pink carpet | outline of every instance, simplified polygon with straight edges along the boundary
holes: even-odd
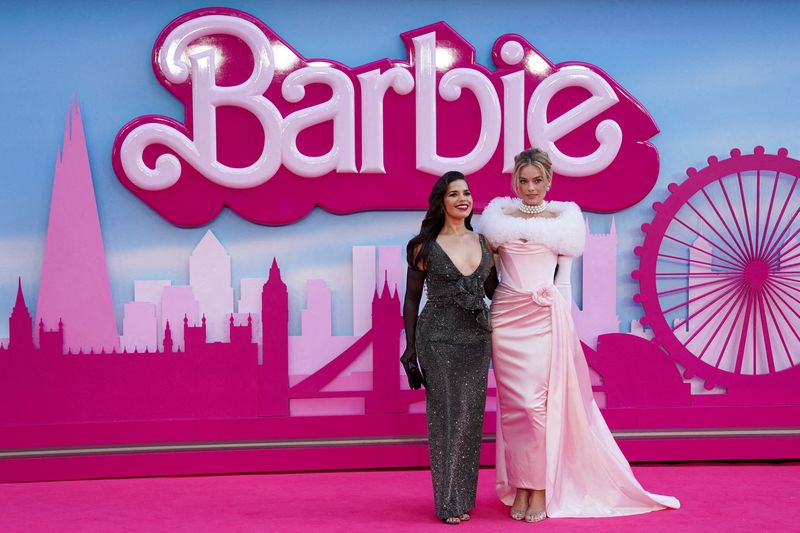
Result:
[[[198,532],[395,531],[414,532],[454,530],[434,518],[429,472],[422,470],[210,476],[0,484],[0,532]],[[477,507],[470,522],[458,526],[457,531],[590,531],[705,532],[800,531],[800,462],[776,464],[710,464],[642,465],[633,467],[638,479],[651,491],[678,496],[683,506],[680,510],[609,519],[551,519],[539,524],[516,523],[507,518],[506,509],[494,498],[494,469],[481,469]]]

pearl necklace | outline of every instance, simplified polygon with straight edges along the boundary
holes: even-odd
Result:
[[[533,206],[522,203],[518,204],[518,208],[522,213],[530,215],[537,215],[542,213],[546,210],[548,205],[546,201],[542,201],[540,204]]]

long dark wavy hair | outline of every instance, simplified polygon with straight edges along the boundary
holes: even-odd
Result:
[[[415,270],[419,270],[419,265],[426,265],[431,251],[431,247],[444,225],[445,220],[444,203],[444,196],[450,183],[459,180],[467,181],[463,173],[456,171],[449,171],[440,177],[435,183],[429,196],[429,206],[421,225],[419,234],[412,238],[407,245],[406,256],[409,267]],[[465,220],[466,229],[472,230],[472,211]]]

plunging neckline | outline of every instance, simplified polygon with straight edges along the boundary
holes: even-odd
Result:
[[[462,277],[467,278],[474,276],[480,270],[483,265],[484,259],[484,248],[483,241],[480,235],[478,235],[479,239],[479,245],[481,257],[480,261],[478,265],[471,274],[464,274],[457,266],[449,255],[439,243],[435,238],[433,241],[436,245],[441,251],[447,259],[448,261]]]

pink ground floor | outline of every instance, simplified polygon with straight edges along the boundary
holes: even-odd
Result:
[[[112,479],[0,484],[0,532],[239,532],[346,531],[350,532],[399,531],[407,532],[442,531],[446,528],[433,514],[430,473],[423,469],[280,474],[262,474]],[[639,464],[633,470],[647,490],[679,497],[683,508],[637,516],[602,519],[550,519],[537,525],[510,521],[505,507],[494,497],[494,469],[481,469],[477,505],[471,521],[458,526],[461,531],[579,531],[728,531],[800,531],[800,462],[775,463],[713,463]]]

